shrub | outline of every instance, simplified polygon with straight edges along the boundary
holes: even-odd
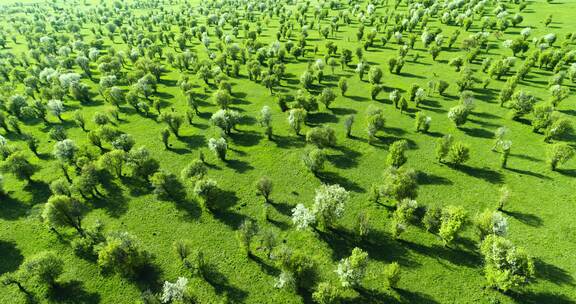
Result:
[[[158,171],[151,176],[150,181],[153,188],[153,192],[158,198],[163,199],[177,199],[181,195],[182,187],[176,175],[172,173],[164,171]]]
[[[56,288],[56,281],[63,272],[64,267],[64,263],[60,255],[50,251],[44,251],[25,260],[20,269],[25,277],[30,277],[40,284],[46,284],[51,289]]]
[[[441,223],[442,210],[439,208],[435,207],[431,207],[426,209],[426,213],[422,219],[422,224],[423,222],[424,226],[428,232],[437,233],[440,227]]]
[[[345,208],[350,196],[349,192],[339,185],[333,184],[335,185],[321,185],[316,191],[312,212],[315,216],[318,222],[325,228],[332,227],[335,221],[343,216]]]
[[[306,119],[307,113],[305,110],[301,109],[291,109],[289,113],[288,121],[290,126],[295,132],[298,136],[300,133],[302,124],[304,123]]]
[[[502,213],[497,211],[486,210],[478,215],[474,218],[474,223],[478,231],[480,239],[483,240],[487,236],[493,234],[500,236],[506,236],[508,229],[508,222],[506,218]]]
[[[273,184],[271,180],[267,177],[264,176],[259,179],[256,184],[256,188],[259,194],[263,196],[266,202],[269,202],[269,197],[271,193],[273,188]]]
[[[457,105],[457,106],[450,108],[449,112],[448,113],[448,118],[454,122],[457,127],[461,126],[462,125],[467,121],[467,117],[469,113],[469,109],[466,106],[462,105]]]
[[[203,179],[196,181],[196,182],[193,190],[195,194],[203,200],[204,206],[208,211],[213,211],[218,210],[220,206],[216,200],[217,196],[220,191],[218,187],[217,182],[211,179]]]
[[[366,268],[368,264],[368,253],[359,248],[355,247],[352,251],[350,257],[342,259],[339,263],[337,267],[336,272],[338,276],[343,287],[354,287],[360,285],[361,282],[365,275]]]
[[[316,289],[312,295],[312,299],[313,299],[315,303],[322,304],[334,304],[339,303],[339,297],[340,297],[338,288],[334,286],[328,282],[320,282],[316,288]]]
[[[200,159],[196,159],[189,163],[181,172],[181,179],[184,181],[190,180],[199,179],[203,178],[206,174],[207,172],[207,168],[205,164]]]
[[[238,124],[242,116],[237,111],[226,109],[220,109],[211,116],[210,120],[213,125],[223,130],[225,134],[230,134],[231,130],[235,128],[236,124]]]
[[[431,120],[432,120],[430,116],[426,116],[423,112],[418,112],[416,113],[415,122],[415,128],[417,132],[421,132],[425,133],[429,131]]]

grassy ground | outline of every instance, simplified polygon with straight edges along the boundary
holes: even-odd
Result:
[[[158,271],[137,282],[100,274],[95,264],[75,257],[67,240],[61,241],[41,223],[39,216],[42,205],[49,195],[48,183],[60,174],[55,161],[49,158],[52,148],[46,129],[40,124],[24,126],[24,130],[42,138],[41,159],[34,159],[43,169],[33,177],[37,182],[28,186],[6,175],[9,199],[3,198],[0,213],[0,274],[15,271],[24,258],[45,249],[56,250],[65,260],[66,300],[71,303],[128,303],[137,298],[142,290],[159,287],[156,282],[175,279],[185,274],[171,249],[171,244],[177,239],[189,239],[196,248],[201,248],[220,274],[218,284],[211,285],[197,279],[191,279],[192,289],[203,303],[215,302],[226,294],[238,303],[301,303],[308,298],[272,287],[279,270],[258,250],[259,261],[245,259],[239,250],[234,231],[245,218],[255,218],[261,227],[277,231],[283,243],[314,256],[323,280],[338,281],[334,270],[337,262],[357,246],[367,250],[371,259],[364,293],[346,292],[351,303],[409,302],[415,303],[570,303],[576,298],[573,275],[576,271],[575,241],[573,211],[576,161],[568,162],[561,171],[551,172],[545,162],[546,146],[542,136],[531,132],[530,126],[508,119],[508,110],[498,106],[497,95],[504,81],[493,81],[487,90],[474,89],[476,108],[465,126],[457,130],[447,117],[447,110],[457,103],[456,72],[446,63],[460,51],[443,51],[434,63],[419,40],[413,53],[421,53],[419,63],[408,62],[399,76],[387,73],[386,61],[397,53],[398,44],[390,43],[384,48],[373,48],[364,54],[370,65],[379,65],[386,71],[383,81],[388,90],[395,88],[407,90],[413,82],[423,86],[437,75],[451,83],[447,97],[431,96],[420,109],[433,118],[430,134],[415,133],[413,126],[414,107],[409,113],[400,114],[383,93],[378,101],[369,100],[369,83],[360,81],[351,68],[342,70],[338,67],[333,75],[327,66],[325,85],[335,87],[339,76],[350,77],[347,97],[338,97],[330,111],[323,109],[309,116],[310,126],[324,124],[332,126],[338,134],[338,146],[329,151],[329,164],[318,179],[305,170],[300,160],[306,143],[289,131],[286,113],[280,111],[267,89],[248,80],[243,66],[241,79],[232,79],[236,102],[234,108],[249,117],[230,138],[229,162],[220,162],[205,149],[208,138],[217,136],[220,132],[209,124],[208,118],[217,108],[208,101],[201,107],[202,114],[193,126],[184,126],[181,140],[172,139],[172,150],[165,151],[158,135],[164,125],[138,115],[125,105],[118,127],[136,138],[137,146],[145,145],[166,170],[177,173],[203,149],[211,166],[208,175],[227,191],[225,199],[234,206],[216,217],[203,213],[192,199],[178,203],[159,201],[147,190],[126,180],[113,182],[108,201],[94,202],[94,210],[87,216],[86,225],[101,219],[107,231],[125,230],[136,236],[144,248],[154,255]],[[410,142],[407,166],[424,172],[418,198],[419,205],[427,206],[451,204],[465,206],[471,215],[488,208],[495,208],[500,184],[507,184],[513,192],[507,211],[510,223],[510,239],[528,250],[537,260],[538,279],[520,294],[504,295],[485,288],[475,231],[468,229],[453,248],[444,247],[440,239],[418,227],[410,227],[400,241],[393,240],[388,233],[391,212],[386,206],[369,203],[367,199],[370,186],[381,181],[388,145],[401,137]],[[352,192],[352,198],[338,233],[315,236],[308,232],[297,232],[291,227],[290,210],[297,203],[312,204],[315,188],[323,182],[340,184]],[[533,26],[535,38],[552,31],[560,37],[574,29],[575,2],[548,4],[543,1],[530,1],[521,26]],[[470,145],[473,157],[465,167],[458,169],[438,164],[434,158],[434,140],[445,134],[451,134]],[[319,52],[297,62],[289,55],[288,80],[280,89],[291,93],[298,88],[298,78],[310,60],[324,57],[324,39],[311,29],[309,43],[319,45]],[[365,129],[365,111],[370,104],[384,109],[387,122],[383,138],[375,145],[368,144]],[[509,127],[513,146],[508,169],[500,169],[499,154],[490,151],[494,130],[503,125]],[[159,87],[160,97],[178,111],[185,111],[185,101],[175,84],[181,75],[171,67]],[[272,222],[262,221],[262,198],[255,195],[254,181],[265,174],[274,181]],[[551,72],[535,69],[520,85],[544,100],[548,98],[546,84]],[[357,242],[350,236],[357,214],[363,211],[369,213],[374,231],[367,242]],[[381,278],[383,266],[397,260],[404,270],[398,291],[387,290]],[[275,141],[267,141],[255,119],[263,105],[270,105],[274,113]],[[349,27],[343,27],[333,41],[341,47],[356,48],[355,34],[358,24],[354,23]],[[72,110],[63,116],[69,137],[78,143],[87,143],[86,135],[72,124]],[[0,303],[17,303],[24,300],[15,288],[1,286]],[[98,97],[93,105],[80,107],[86,118],[108,107]],[[345,139],[343,121],[348,113],[356,116],[352,139]],[[571,97],[559,107],[564,116],[574,119],[575,98]],[[279,25],[274,19],[258,39],[271,42]],[[492,35],[489,56],[510,55]],[[8,51],[19,52],[27,50],[20,36],[18,44],[9,43]],[[431,19],[431,27],[443,26],[446,36],[457,28]],[[549,28],[544,28],[543,21],[551,13],[555,20]],[[119,50],[127,48],[117,40],[107,43]],[[67,101],[68,109],[81,109],[76,101]],[[510,28],[505,37],[517,35],[521,28]],[[10,140],[23,144],[20,138],[6,134]],[[205,52],[201,45],[193,45],[201,55]],[[202,91],[202,80],[196,80],[197,90]],[[470,32],[479,31],[477,20]],[[89,40],[89,24],[83,30]],[[97,82],[82,80],[96,88]]]

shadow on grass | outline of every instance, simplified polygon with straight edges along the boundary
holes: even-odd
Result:
[[[507,167],[508,168],[504,168],[507,170],[518,174],[531,176],[534,177],[541,179],[545,179],[550,180],[551,178],[545,175],[538,173],[526,170],[519,169]]]
[[[0,263],[0,275],[10,272],[16,271],[22,262],[24,257],[21,253],[20,249],[17,248],[15,243],[2,240],[0,240],[0,256],[2,256],[2,263]]]
[[[361,153],[343,146],[338,146],[333,149],[337,150],[343,153],[342,154],[334,155],[328,155],[328,159],[335,167],[343,169],[353,168],[357,166],[358,164],[357,158],[361,156]]]
[[[545,303],[564,304],[573,304],[576,302],[572,299],[564,295],[556,294],[549,292],[535,292],[528,291],[524,292],[510,293],[510,298],[514,300],[516,303],[523,304],[541,304]]]
[[[451,248],[435,244],[429,247],[424,245],[405,240],[400,240],[406,247],[415,252],[422,255],[428,256],[432,258],[445,260],[455,265],[473,268],[480,266],[482,262],[481,256],[476,252],[471,250],[467,250],[454,246]]]
[[[45,203],[50,196],[51,192],[48,184],[43,181],[33,180],[27,184],[23,189],[31,194],[30,205],[35,205],[41,203]]]
[[[56,287],[49,293],[48,298],[54,302],[65,303],[92,304],[101,303],[100,295],[97,293],[89,292],[84,289],[84,285],[81,281],[73,280],[71,281],[62,283],[58,283]]]
[[[177,139],[180,141],[186,143],[187,146],[192,149],[205,146],[206,142],[204,136],[200,135],[189,135],[187,136],[181,136]],[[185,151],[189,152],[189,149]],[[175,149],[170,149],[174,151]],[[177,154],[178,152],[175,151]]]
[[[259,133],[248,131],[243,131],[241,132],[236,132],[231,134],[230,137],[231,138],[233,143],[240,146],[253,146],[257,145],[260,141],[262,137]]]
[[[243,173],[250,170],[254,169],[253,165],[252,167],[249,162],[244,161],[236,159],[229,159],[225,162],[227,167],[231,168],[237,172],[239,173]]]
[[[365,189],[355,182],[348,179],[336,173],[332,172],[321,172],[317,174],[317,175],[320,180],[324,183],[329,184],[337,184],[343,187],[347,190],[355,192],[362,193],[366,192]]]
[[[452,185],[453,183],[450,179],[437,175],[436,175],[429,173],[420,171],[417,176],[418,182],[418,184],[423,185]]]
[[[351,299],[347,299],[343,302],[348,303],[361,304],[368,303],[389,303],[393,304],[406,303],[434,304],[438,302],[433,299],[429,296],[423,293],[410,291],[398,288],[393,290],[398,294],[398,297],[395,297],[389,294],[379,291],[371,289],[367,289],[363,287],[358,287],[354,289],[358,292],[359,296],[355,298]]]
[[[535,261],[536,273],[539,278],[547,280],[557,285],[564,285],[575,286],[574,279],[571,274],[567,271],[554,265],[547,263],[541,259],[537,258]]]
[[[209,264],[206,268],[205,279],[214,289],[217,294],[226,296],[228,299],[232,299],[238,303],[243,303],[245,300],[248,294],[247,292],[231,284],[225,275],[218,270],[215,265]]]
[[[494,184],[498,184],[502,183],[503,179],[503,175],[496,171],[486,168],[482,168],[472,167],[464,165],[460,165],[458,166],[451,166],[455,169],[470,176],[481,179],[485,180],[487,182]]]
[[[479,128],[459,128],[463,131],[469,136],[483,138],[493,138],[493,133],[487,130]]]
[[[543,222],[541,218],[537,216],[532,214],[524,213],[517,211],[511,211],[503,210],[502,212],[516,219],[524,224],[534,227],[538,227],[542,226]]]
[[[284,136],[274,135],[273,140],[276,145],[278,148],[289,149],[293,148],[296,149],[304,147],[306,143],[305,142],[302,137],[298,136]]]
[[[1,195],[0,199],[2,203],[2,208],[0,208],[0,218],[7,220],[16,220],[21,217],[26,215],[29,210],[28,206],[18,200],[11,198],[9,194]]]

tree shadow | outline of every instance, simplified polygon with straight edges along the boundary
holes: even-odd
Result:
[[[479,128],[461,128],[459,129],[463,131],[469,136],[483,138],[493,138],[493,133],[487,130]]]
[[[138,270],[134,278],[132,278],[134,282],[140,291],[150,290],[155,292],[159,292],[162,286],[162,279],[161,281],[162,274],[162,269],[150,261]]]
[[[337,184],[341,186],[350,191],[361,193],[365,193],[365,189],[355,182],[348,179],[334,172],[322,172],[317,175],[320,180],[324,183],[329,184]]]
[[[574,300],[569,297],[564,295],[547,292],[538,292],[526,291],[522,292],[512,292],[509,297],[517,303],[522,304],[540,304],[544,303],[565,304],[575,304]]]
[[[541,218],[537,216],[532,214],[524,213],[518,211],[514,211],[502,210],[502,212],[516,219],[524,224],[534,227],[538,227],[542,226],[543,222]]]
[[[278,269],[272,265],[270,265],[263,259],[253,254],[249,255],[250,260],[254,261],[255,262],[259,265],[263,272],[271,276],[277,277],[280,273],[279,269]]]
[[[503,179],[503,175],[496,171],[486,168],[482,168],[472,167],[464,165],[454,166],[452,167],[470,176],[481,179],[493,184],[498,184],[502,183]]]
[[[571,177],[576,177],[576,169],[556,169],[556,173],[557,172],[563,175]]]
[[[307,120],[308,124],[313,125],[318,125],[328,123],[337,123],[338,121],[338,117],[333,114],[325,112],[317,112],[315,113],[309,113],[307,117]]]
[[[428,256],[432,258],[445,260],[455,265],[473,268],[477,267],[482,264],[482,259],[479,253],[470,250],[466,250],[458,247],[450,248],[434,244],[434,245],[428,247],[424,245],[405,240],[400,240],[406,247],[415,252],[422,255]]]
[[[545,175],[538,173],[526,170],[519,169],[508,167],[507,167],[504,169],[518,174],[532,176],[540,179],[544,179],[551,180],[551,178]]]
[[[26,215],[30,209],[24,204],[18,200],[11,198],[10,193],[1,196],[1,202],[2,208],[0,208],[0,218],[7,220],[16,220],[21,217]]]
[[[276,202],[269,204],[280,213],[286,216],[290,216],[289,217],[292,215],[292,210],[294,206],[292,206],[286,202]]]
[[[327,156],[328,160],[337,168],[346,169],[356,167],[358,164],[357,158],[361,156],[361,153],[343,146],[339,146],[334,148],[343,153],[335,155],[331,154]]]
[[[49,293],[48,298],[54,302],[67,303],[92,304],[101,303],[100,294],[93,292],[89,292],[85,290],[83,282],[76,280],[71,281],[62,283],[58,283],[56,287]]]
[[[227,159],[226,162],[227,167],[231,168],[234,170],[239,173],[243,173],[250,170],[254,169],[253,165],[252,167],[249,162],[244,161],[236,159]]]
[[[528,155],[522,154],[517,154],[511,153],[510,156],[517,158],[523,159],[535,162],[541,162],[542,160]]]
[[[437,175],[421,171],[419,171],[417,177],[418,180],[418,184],[423,185],[452,185],[453,183],[450,179]]]
[[[176,208],[185,212],[186,214],[185,220],[189,220],[198,219],[201,215],[202,214],[202,210],[201,209],[196,202],[190,199],[182,198],[174,201]]]
[[[345,108],[331,108],[332,113],[336,115],[349,115],[357,113],[357,111],[353,109]]]
[[[24,258],[22,254],[21,255],[21,250],[17,248],[16,244],[8,241],[0,240],[0,256],[2,256],[2,263],[0,263],[0,275],[10,272],[16,271],[22,262]]]
[[[237,287],[232,285],[223,273],[218,270],[215,265],[209,264],[206,268],[206,272],[204,276],[207,282],[214,288],[215,292],[219,295],[224,295],[228,298],[238,302],[239,303],[243,303],[245,300],[248,294],[247,292]]]
[[[347,96],[349,95],[345,96],[345,98],[348,98],[352,100],[360,102],[363,101],[367,101],[368,99],[367,97],[361,96]]]
[[[278,148],[286,148],[290,149],[292,148],[296,149],[301,148],[305,146],[305,142],[301,137],[297,136],[284,136],[274,135],[274,142]]]
[[[201,147],[206,145],[206,142],[204,136],[200,135],[189,135],[187,136],[180,136],[178,139],[182,142],[186,143],[187,146],[193,149],[196,148]],[[189,153],[189,150],[185,150],[188,151]]]
[[[231,134],[230,137],[235,144],[242,146],[253,146],[257,145],[260,141],[262,137],[261,135],[255,132],[247,131],[242,131],[244,132],[239,132]]]
[[[105,191],[102,196],[95,196],[90,201],[95,208],[101,208],[105,209],[108,214],[113,217],[117,218],[126,213],[128,208],[127,201],[128,201],[124,195],[121,187],[117,185],[117,184],[111,175],[107,172],[102,172],[100,179],[102,181],[101,184]]]
[[[554,265],[548,263],[537,257],[535,261],[536,273],[538,277],[549,281],[557,285],[564,285],[575,286],[574,279],[571,274],[567,271]]]
[[[31,194],[30,205],[35,205],[41,203],[45,203],[50,196],[51,196],[51,192],[48,184],[43,181],[33,180],[27,184],[23,189]]]

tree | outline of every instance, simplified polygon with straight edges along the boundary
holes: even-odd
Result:
[[[370,141],[371,140],[375,137],[376,133],[384,128],[385,120],[383,113],[384,112],[380,109],[369,108],[368,110],[367,117],[367,130],[369,137]]]
[[[216,199],[219,192],[219,188],[215,180],[209,179],[201,179],[196,182],[193,190],[196,195],[202,199],[204,205],[203,205],[205,209],[211,212],[220,209],[218,203]]]
[[[53,154],[58,160],[62,162],[67,164],[71,164],[74,160],[76,153],[78,149],[72,140],[68,139],[66,139],[57,142],[54,147]]]
[[[312,298],[315,303],[322,304],[335,304],[339,303],[339,299],[340,297],[338,288],[332,284],[328,282],[322,282],[318,284],[315,290],[312,294]]]
[[[480,249],[484,259],[484,272],[488,285],[504,292],[519,286],[527,284],[535,275],[535,268],[533,260],[524,249],[514,246],[509,240],[497,235],[488,235],[482,243]]]
[[[336,142],[336,138],[334,130],[328,126],[319,126],[321,127],[316,127],[309,130],[306,134],[306,141],[315,145],[320,148],[335,146]]]
[[[184,277],[179,277],[176,282],[172,283],[168,281],[165,281],[163,286],[161,299],[162,303],[177,303],[180,301],[184,301],[184,299],[188,297],[187,293],[187,289],[188,279]]]
[[[369,72],[369,82],[374,85],[375,84],[380,84],[383,74],[383,73],[380,67],[376,66],[371,66]]]
[[[396,262],[394,262],[387,265],[384,270],[384,276],[388,286],[393,289],[396,289],[401,276],[401,272],[400,265]]]
[[[251,247],[250,249],[252,240],[257,234],[257,228],[255,223],[252,220],[248,219],[243,221],[237,231],[237,237],[239,241],[242,251],[248,256],[252,256]]]
[[[466,106],[462,105],[458,105],[451,108],[450,109],[448,113],[448,118],[453,121],[456,126],[458,127],[462,125],[467,121],[467,117],[470,112],[470,111]]]
[[[170,130],[167,128],[165,128],[161,130],[161,139],[164,145],[165,149],[170,149],[169,142],[170,134]]]
[[[222,160],[226,160],[226,155],[228,147],[226,140],[223,138],[214,139],[216,138],[210,138],[208,142],[208,147],[218,158]]]
[[[343,95],[344,97],[348,89],[348,83],[346,78],[342,77],[340,77],[338,83],[338,88],[340,89],[342,97]]]
[[[182,186],[176,175],[172,173],[165,171],[161,170],[153,174],[150,179],[150,183],[153,188],[153,192],[158,198],[163,199],[177,199],[181,196]]]
[[[263,196],[267,204],[270,201],[269,198],[273,188],[273,184],[271,180],[267,177],[264,176],[259,179],[256,184],[256,188],[258,192],[259,195]]]
[[[350,138],[351,136],[352,126],[354,122],[354,115],[350,115],[348,116],[347,116],[344,122],[345,127],[346,131],[346,137]]]
[[[300,135],[301,127],[302,125],[305,121],[307,114],[307,112],[303,109],[291,109],[289,113],[288,121],[291,128],[295,131],[296,135]]]
[[[107,236],[105,241],[98,250],[98,256],[97,263],[101,270],[113,273],[117,273],[123,276],[131,278],[135,278],[140,270],[150,262],[150,254],[142,249],[136,239],[126,232],[114,232]]]
[[[336,272],[338,276],[343,287],[357,287],[361,282],[365,275],[366,270],[368,263],[368,253],[359,248],[355,247],[352,251],[350,257],[342,259],[339,263]]]
[[[573,128],[571,122],[569,119],[556,116],[551,117],[551,122],[544,132],[545,137],[544,138],[545,142],[549,142],[553,139],[557,139],[572,132]]]
[[[269,140],[272,140],[272,129],[272,115],[271,110],[269,106],[263,106],[263,107],[260,113],[259,122],[261,126],[265,128],[265,132]]]
[[[418,189],[417,176],[416,172],[412,169],[401,168],[399,169],[392,167],[385,169],[383,181],[380,188],[380,195],[386,196],[400,202],[404,198],[416,199]]]
[[[324,162],[326,161],[326,154],[323,149],[317,148],[313,148],[306,151],[303,157],[303,161],[305,166],[316,176],[322,170],[324,166]]]
[[[25,180],[31,183],[31,177],[38,169],[36,166],[29,162],[24,152],[18,151],[11,154],[6,158],[1,166],[2,171],[13,174],[17,179],[21,180]]]
[[[350,195],[344,188],[335,184],[333,185],[321,185],[316,191],[312,213],[316,216],[317,222],[321,224],[324,228],[329,228],[333,227],[335,221],[343,216],[344,210]]]
[[[117,150],[115,149],[104,154],[99,157],[98,161],[99,167],[109,172],[119,178],[122,177],[122,169],[124,164],[126,160],[126,152],[123,150]]]
[[[213,125],[223,130],[225,134],[231,134],[231,130],[235,128],[236,124],[238,124],[242,116],[237,111],[226,109],[220,109],[212,115],[210,119]]]
[[[404,153],[407,148],[408,144],[406,140],[400,140],[396,141],[390,146],[386,161],[387,161],[387,165],[393,167],[398,168],[404,164],[407,160],[406,155],[405,157]]]
[[[575,153],[574,149],[569,144],[565,143],[555,143],[548,148],[548,161],[550,168],[554,171],[556,170],[558,165],[566,162],[573,157]]]
[[[48,101],[47,106],[48,108],[54,116],[55,116],[61,121],[63,121],[62,116],[62,115],[65,111],[65,108],[63,103],[61,100],[57,100],[53,99]]]
[[[56,282],[59,276],[63,273],[64,263],[61,257],[56,253],[49,251],[44,251],[25,260],[21,267],[21,271],[24,277],[33,279],[38,283],[47,285],[47,287],[51,289],[55,288],[57,284]]]
[[[425,133],[429,131],[431,121],[431,117],[430,116],[426,116],[423,112],[417,112],[415,118],[415,128],[417,132],[421,132]]]
[[[300,83],[303,88],[307,90],[309,90],[312,88],[312,84],[314,80],[314,78],[311,72],[307,70],[303,72],[303,73],[300,77]]]
[[[323,103],[326,107],[326,109],[329,109],[330,104],[336,99],[336,94],[329,88],[324,88],[321,93],[318,97],[319,101]]]
[[[184,181],[193,180],[197,180],[202,178],[205,176],[207,172],[207,168],[205,164],[200,159],[196,159],[189,163],[181,172],[181,179]]]
[[[460,165],[469,160],[470,156],[469,147],[466,145],[459,142],[454,142],[450,147],[448,154],[448,158],[451,163],[455,165]]]
[[[170,112],[164,112],[159,116],[159,120],[164,122],[166,123],[168,127],[176,137],[179,137],[179,130],[184,121],[184,118],[180,115],[175,114]]]
[[[474,219],[474,223],[478,231],[479,236],[480,240],[484,240],[487,236],[492,234],[500,236],[506,236],[508,229],[508,222],[506,218],[501,212],[489,210],[488,209],[477,215]]]
[[[44,207],[42,214],[43,220],[51,227],[72,227],[82,236],[86,235],[85,234],[81,224],[82,218],[82,205],[76,200],[68,196],[60,195],[55,195],[50,197]]]
[[[454,239],[463,226],[465,222],[466,218],[466,213],[463,207],[458,206],[454,206],[450,205],[443,208],[440,220],[441,222],[439,230],[439,234],[443,241],[445,245],[450,244]]]
[[[213,97],[214,103],[219,106],[222,108],[220,109],[226,109],[231,104],[232,100],[232,98],[228,90],[222,89],[218,89],[218,90],[214,92]]]

